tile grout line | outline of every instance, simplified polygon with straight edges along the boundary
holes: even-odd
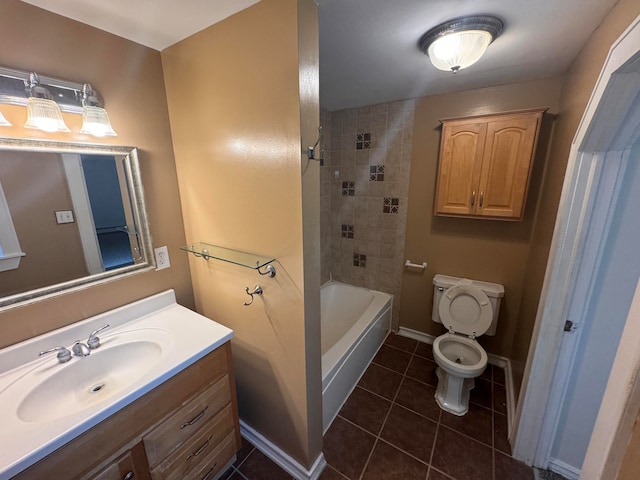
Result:
[[[438,421],[436,423],[436,430],[435,430],[433,443],[431,451],[429,458],[429,464],[427,472],[427,480],[430,472],[433,467],[433,458],[435,453],[436,445],[437,440],[441,422],[442,412],[440,412],[438,417]]]
[[[494,399],[494,381],[493,383],[494,372],[493,365],[491,368],[492,371],[491,376],[492,383],[491,381],[491,403],[492,407],[491,411],[492,415],[492,422],[491,426],[492,430],[492,476],[493,480],[496,480],[496,467],[495,458],[496,460],[495,451],[495,418]]]
[[[372,457],[381,435],[392,408],[399,393],[401,385],[406,377],[406,373],[408,369],[414,354],[412,351],[411,356],[408,363],[404,370],[403,376],[401,381],[391,402],[388,410],[383,421],[370,452],[362,471],[359,477],[359,480],[362,480],[365,472]],[[415,352],[418,346],[417,342],[413,350]],[[382,344],[385,345],[389,335]],[[405,350],[401,350],[403,351],[409,353]]]
[[[436,420],[425,415],[397,402],[398,397],[402,386],[407,379],[434,389],[434,386],[408,374],[411,365],[415,359],[427,360],[433,363],[433,359],[417,354],[421,342],[416,342],[410,351],[387,343],[382,343],[394,351],[408,354],[408,362],[402,373],[373,361],[369,362],[377,367],[400,376],[400,380],[391,399],[369,390],[359,385],[355,386],[380,399],[390,403],[377,434],[374,434],[368,430],[339,415],[340,418],[353,426],[374,437],[374,442],[363,466],[360,475],[352,479],[336,469],[331,467],[342,478],[349,480],[362,480],[367,469],[373,457],[373,453],[380,442],[384,443],[423,465],[426,463],[426,477],[428,478],[432,470],[443,476],[452,480],[461,480],[450,476],[433,467],[432,463],[435,456],[436,443],[441,433],[441,427],[446,428],[471,440],[478,444],[491,448],[491,472],[489,480],[497,480],[496,461],[497,454],[496,447],[496,433],[495,429],[496,415],[504,415],[496,409],[495,391],[498,385],[494,379],[494,366],[490,365],[489,378],[482,378],[490,384],[490,407],[472,402],[484,411],[489,410],[491,414],[491,436],[490,445],[443,423],[443,413],[440,409]],[[382,434],[389,421],[391,410],[396,406],[425,419],[436,423],[432,448],[429,456],[428,463],[383,438]],[[241,466],[248,456],[237,467]],[[244,477],[236,467],[237,472]]]
[[[252,448],[238,464],[236,467],[236,465],[232,465],[234,472],[241,476],[244,480],[249,480],[239,469],[256,449],[256,447],[252,445]]]

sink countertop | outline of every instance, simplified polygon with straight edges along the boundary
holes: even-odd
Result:
[[[6,480],[19,473],[142,396],[217,348],[233,337],[232,330],[177,304],[173,290],[164,292],[0,350],[0,458],[0,480]],[[135,334],[140,339],[144,339],[145,330],[164,331],[171,335],[171,340],[156,363],[133,384],[101,402],[77,412],[52,420],[32,423],[22,420],[11,406],[17,402],[13,394],[12,387],[26,381],[27,376],[39,371],[54,372],[74,362],[90,362],[91,356],[84,358],[74,357],[66,364],[59,364],[55,352],[38,358],[38,352],[60,345],[70,348],[76,340],[86,341],[90,333],[108,323],[110,327],[98,335],[104,344],[91,354],[100,354],[100,348],[109,349],[109,342],[117,344],[117,338]]]

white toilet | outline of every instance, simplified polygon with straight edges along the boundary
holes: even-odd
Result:
[[[436,338],[433,345],[433,355],[438,366],[437,370],[438,382],[435,398],[441,408],[460,417],[468,412],[469,394],[474,385],[474,378],[482,374],[487,365],[487,355],[485,351],[475,339],[483,334],[495,335],[497,320],[501,299],[505,293],[502,285],[442,275],[436,275],[433,280],[434,286],[433,321],[443,324],[448,332]]]

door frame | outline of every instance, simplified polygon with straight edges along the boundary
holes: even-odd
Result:
[[[640,15],[612,45],[572,144],[533,335],[512,435],[514,457],[526,463],[547,468],[550,450],[564,396],[569,372],[581,335],[564,335],[563,327],[574,301],[589,294],[593,282],[579,280],[598,270],[600,249],[608,235],[607,211],[617,202],[620,180],[624,175],[631,145],[636,140],[632,126],[640,122],[640,108],[635,98],[640,90]],[[589,447],[585,466],[589,465],[588,478],[599,478],[608,461],[615,434],[611,431],[618,423],[599,415],[591,442],[604,441],[598,449]],[[640,368],[640,365],[619,365],[616,360],[614,373],[628,379],[636,371],[622,372],[619,368]],[[600,412],[612,406],[608,384]],[[605,432],[609,434],[609,442],[604,440]],[[636,344],[640,344],[640,329]],[[630,397],[625,395],[625,406]]]
[[[82,167],[81,155],[74,153],[62,153],[61,155],[66,176],[70,195],[74,209],[75,215],[75,219],[79,233],[84,256],[87,269],[90,275],[101,273],[105,271],[93,217],[85,179]]]

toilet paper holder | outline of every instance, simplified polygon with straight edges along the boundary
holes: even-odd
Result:
[[[418,268],[424,270],[427,268],[427,262],[423,262],[422,264],[418,264],[412,263],[408,258],[405,262],[404,266],[410,268]]]

